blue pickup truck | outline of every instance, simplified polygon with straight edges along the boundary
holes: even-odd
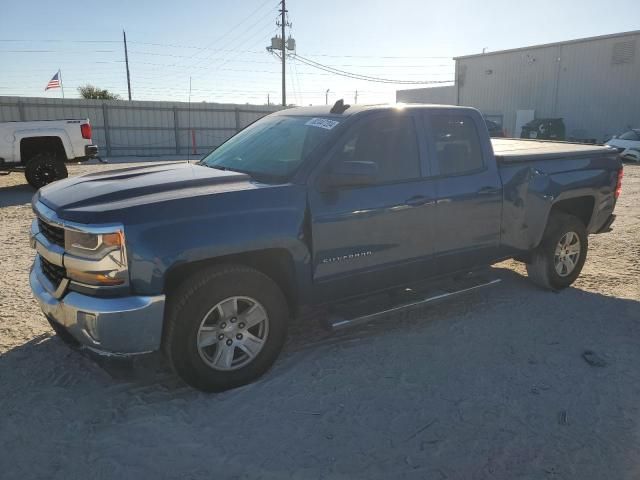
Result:
[[[621,187],[622,167],[614,149],[598,146],[513,139],[490,139],[483,117],[473,108],[442,106],[349,106],[339,102],[332,107],[287,109],[264,117],[228,140],[198,163],[167,163],[95,173],[60,181],[41,189],[34,195],[31,241],[37,252],[30,276],[31,289],[54,330],[64,339],[105,355],[130,355],[163,350],[177,373],[189,384],[204,391],[219,391],[247,383],[260,376],[272,365],[284,344],[289,320],[299,314],[302,306],[323,306],[332,325],[338,327],[403,308],[486,285],[465,274],[511,257],[526,263],[529,276],[540,287],[560,291],[575,281],[586,259],[588,235],[609,231]]]

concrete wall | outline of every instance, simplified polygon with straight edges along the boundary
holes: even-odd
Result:
[[[93,140],[99,147],[102,156],[185,154],[192,151],[192,129],[195,134],[197,154],[206,153],[248,124],[265,115],[282,108],[277,106],[195,103],[189,104],[185,102],[109,101],[74,99],[53,99],[22,97],[0,97],[0,122],[81,118],[89,118],[93,127]]]
[[[620,34],[535,47],[457,58],[457,72],[458,104],[473,106],[487,115],[503,115],[503,124],[510,134],[520,135],[514,129],[517,110],[535,110],[536,118],[563,117],[568,135],[578,138],[593,138],[600,141],[631,126],[640,127],[640,95],[637,90],[640,85],[640,31],[626,34]]]
[[[444,104],[447,105],[456,105],[456,86],[441,86],[439,87],[419,88],[415,89],[399,90],[396,93],[396,102],[409,103]]]

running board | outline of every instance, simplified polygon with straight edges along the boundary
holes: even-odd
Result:
[[[333,330],[339,330],[379,319],[389,314],[415,307],[451,298],[472,291],[500,283],[501,279],[489,279],[482,277],[467,277],[448,286],[422,289],[407,288],[399,295],[403,297],[399,303],[386,300],[363,299],[357,302],[337,306],[335,310],[330,312],[327,321],[329,328]],[[398,293],[390,295],[392,299],[398,297]],[[371,311],[373,306],[375,311]]]

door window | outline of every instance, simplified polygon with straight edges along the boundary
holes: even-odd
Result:
[[[445,114],[436,114],[431,116],[431,127],[436,149],[440,175],[457,175],[474,172],[484,168],[482,152],[479,136],[473,119],[467,115]]]
[[[366,119],[357,125],[353,131],[349,133],[347,138],[333,162],[356,161],[375,162],[378,168],[378,183],[388,183],[415,179],[420,177],[420,165],[415,126],[412,118],[406,115],[390,115],[371,119]]]

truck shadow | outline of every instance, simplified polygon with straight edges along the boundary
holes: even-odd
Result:
[[[24,184],[0,187],[0,208],[28,204],[30,203],[32,198],[35,193],[35,189],[26,183]]]
[[[339,332],[328,331],[320,321],[320,315],[311,314],[293,321],[288,340],[279,359],[272,370],[257,383],[264,385],[281,377],[296,382],[293,377],[302,363],[320,361],[328,352],[334,359],[344,354],[346,363],[353,354],[350,350],[372,343],[381,338],[401,335],[422,336],[429,342],[431,336],[444,342],[464,331],[477,328],[476,318],[488,319],[487,332],[499,343],[510,342],[514,351],[527,348],[518,344],[528,342],[530,335],[544,333],[552,342],[566,342],[569,335],[573,342],[583,342],[585,350],[595,343],[608,343],[615,346],[615,338],[630,329],[629,324],[640,318],[640,301],[617,298],[573,288],[557,293],[543,291],[531,285],[525,277],[510,269],[493,267],[491,272],[503,281],[499,285],[457,297],[451,300],[391,314],[386,318]],[[91,377],[91,385],[122,390],[144,387],[161,389],[168,391],[187,388],[172,372],[162,355],[155,354],[127,359],[105,358],[69,347],[51,333],[39,336],[20,346],[0,355],[0,372],[19,371],[20,375],[12,376],[11,382],[0,382],[0,398],[6,388],[19,390],[37,378],[39,387],[77,385]],[[576,325],[562,321],[562,308],[572,310],[572,316],[583,319],[583,335],[576,336]],[[598,338],[589,337],[589,331],[597,331]],[[366,349],[360,361],[367,362]],[[52,364],[56,365],[54,375],[49,371]],[[504,334],[505,328],[509,329],[509,335]]]

